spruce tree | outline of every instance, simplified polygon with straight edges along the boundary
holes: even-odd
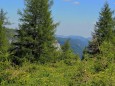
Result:
[[[67,59],[71,60],[69,59],[75,58],[75,54],[73,52],[71,48],[70,41],[69,39],[65,41],[64,45],[62,45],[61,50],[62,48],[62,53],[61,60]]]
[[[96,24],[95,27],[95,31],[92,36],[93,36],[93,38],[91,42],[90,42],[88,47],[88,51],[93,54],[99,52],[99,47],[103,42],[104,41],[110,41],[113,35],[112,36],[113,32],[114,25],[113,16],[113,11],[111,11],[111,10],[108,3],[106,2],[104,5],[104,9],[103,7],[100,13],[99,20]]]
[[[99,43],[100,44],[105,40],[109,41],[109,39],[111,39],[112,34],[114,26],[113,13],[114,12],[110,10],[112,9],[110,8],[108,3],[106,2],[104,6],[104,8],[102,8],[102,10],[100,14],[99,20],[96,24],[95,35],[97,36],[97,40]]]
[[[67,39],[64,44],[65,45],[61,45],[63,46],[61,47],[63,52],[67,52],[71,50],[70,43],[69,39],[68,41]]]
[[[8,22],[7,21],[6,15],[7,13],[2,10],[4,9],[1,9],[0,12],[0,54],[4,54],[3,55],[7,52],[8,48],[8,41],[6,35],[6,30],[5,26]]]
[[[18,38],[17,42],[13,43],[15,48],[14,49],[12,53],[13,53],[14,57],[18,58],[22,58],[26,57],[27,59],[31,61],[35,60],[39,60],[41,56],[42,57],[46,57],[48,60],[49,53],[51,54],[52,51],[54,51],[54,47],[53,44],[55,41],[55,37],[54,35],[57,24],[54,24],[51,15],[51,11],[50,9],[52,5],[53,0],[25,0],[25,6],[26,6],[23,12],[19,12],[19,13],[21,16],[20,20],[21,22],[20,26],[19,27],[19,31],[18,29],[16,37]]]

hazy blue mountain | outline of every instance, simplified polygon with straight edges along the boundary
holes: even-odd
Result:
[[[81,57],[82,57],[82,54],[84,53],[82,53],[84,49],[88,44],[88,41],[92,38],[86,38],[79,36],[65,36],[57,35],[56,37],[57,39],[61,46],[62,45],[66,42],[65,41],[69,39],[70,40],[70,44],[73,51],[73,52],[77,54]]]

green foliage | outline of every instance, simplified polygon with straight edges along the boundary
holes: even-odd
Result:
[[[6,15],[2,9],[0,12],[0,54],[5,54],[3,53],[7,52],[8,48],[8,41],[6,35],[6,31],[4,26],[5,20],[5,16],[6,18],[5,14]]]
[[[53,44],[55,41],[54,32],[55,34],[55,29],[57,25],[53,23],[53,19],[51,17],[51,13],[50,8],[52,5],[52,0],[25,0],[25,6],[26,6],[24,10],[23,9],[23,13],[21,12],[19,12],[20,16],[21,16],[20,21],[21,21],[20,28],[17,32],[18,32],[17,38],[18,38],[17,42],[13,43],[15,48],[14,49],[12,53],[15,56],[21,58],[26,58],[30,61],[34,61],[33,60],[37,61],[41,59],[43,60],[44,59],[50,60],[51,53],[49,52],[55,51]]]
[[[100,14],[99,20],[96,25],[95,35],[97,36],[97,40],[100,45],[104,40],[105,40],[109,41],[112,36],[113,29],[115,25],[114,26],[113,15],[113,11],[111,11],[111,10],[108,3],[106,2],[104,6],[104,8],[102,8],[102,10]]]
[[[73,73],[75,73],[77,61],[73,66],[74,67],[70,66],[67,66],[66,63],[65,65],[63,61],[59,61],[61,62],[52,63],[52,66],[51,63],[45,64],[46,65],[34,64],[26,63],[21,67],[12,68],[12,67],[7,68],[1,72],[0,73],[1,81],[0,85],[10,85],[8,86],[23,85],[27,86],[34,85],[32,86],[38,85],[43,86],[48,85],[53,86],[57,85],[55,86],[62,86],[60,85],[68,86],[70,79],[71,81],[71,75],[72,77]],[[53,66],[54,65],[56,66]]]
[[[0,62],[3,61],[4,62],[7,58],[8,54],[7,50],[8,52],[9,45],[6,34],[6,30],[5,25],[8,23],[6,21],[7,17],[6,19],[6,14],[3,10],[2,8],[0,11]]]
[[[0,20],[5,28],[5,25],[9,25],[10,23],[8,20],[7,16],[6,18],[7,12],[3,12],[5,11],[2,9],[0,9]]]
[[[39,62],[42,64],[44,64],[48,62],[49,62],[53,63],[51,62],[56,63],[54,62],[59,61],[62,54],[62,52],[58,51],[54,51],[50,52],[47,52],[49,53],[42,56],[39,58]]]
[[[63,52],[66,52],[70,50],[70,48],[71,50],[69,41],[68,39],[62,47]]]
[[[75,54],[73,52],[70,46],[69,40],[68,39],[62,47],[61,46],[62,52],[62,54],[60,58],[62,60],[64,60],[69,59],[67,60],[73,59],[77,59]],[[68,62],[70,61],[66,61],[64,62]]]
[[[93,38],[91,42],[89,43],[88,50],[89,53],[94,54],[99,53],[100,49],[99,51],[99,46],[105,41],[111,41],[111,39],[112,39],[114,35],[113,34],[113,29],[115,25],[114,23],[113,16],[113,11],[111,11],[111,10],[108,3],[106,2],[104,5],[104,6],[101,11],[100,14],[99,19],[95,26],[95,31],[92,36],[93,36]]]

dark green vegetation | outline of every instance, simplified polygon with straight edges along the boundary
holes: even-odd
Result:
[[[115,86],[115,28],[115,21],[113,17],[113,13],[109,7],[109,6],[106,2],[104,6],[104,7],[100,13],[99,21],[97,23],[95,27],[96,28],[93,34],[93,38],[89,44],[89,46],[85,48],[83,58],[82,60],[75,54],[72,51],[70,46],[70,42],[68,39],[63,45],[59,51],[55,46],[55,44],[56,40],[54,35],[57,24],[54,24],[52,19],[51,17],[51,13],[50,8],[52,4],[52,1],[48,0],[25,0],[25,4],[26,8],[25,8],[23,13],[19,12],[21,16],[21,25],[20,23],[19,28],[13,38],[13,35],[12,37],[13,29],[12,31],[6,28],[5,25],[8,24],[6,16],[6,14],[2,9],[0,12],[0,85],[3,86]],[[10,33],[8,34],[6,36],[6,33]]]
[[[5,25],[8,24],[6,16],[6,14],[3,10],[2,8],[0,11],[0,61],[1,61],[5,60],[8,54],[7,52],[9,47],[8,38],[7,40],[6,31]],[[3,59],[2,60],[2,58],[3,58]]]
[[[55,34],[55,29],[57,25],[58,24],[54,24],[52,19],[51,16],[50,8],[52,4],[52,1],[44,0],[45,1],[41,0],[25,0],[25,4],[26,8],[21,12],[19,11],[20,16],[21,16],[20,20],[21,24],[19,26],[19,30],[17,30],[17,35],[14,36],[17,37],[17,41],[13,43],[14,48],[13,48],[11,52],[12,54],[12,62],[19,65],[20,64],[26,59],[32,62],[40,60],[43,63],[48,60],[52,59],[52,57],[51,52],[55,50],[53,44],[55,41],[54,32]]]

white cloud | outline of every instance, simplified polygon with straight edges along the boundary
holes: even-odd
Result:
[[[72,3],[76,5],[79,5],[80,3],[80,2],[73,0],[63,0],[63,1]]]
[[[81,3],[77,1],[74,2],[75,5],[79,5]]]

